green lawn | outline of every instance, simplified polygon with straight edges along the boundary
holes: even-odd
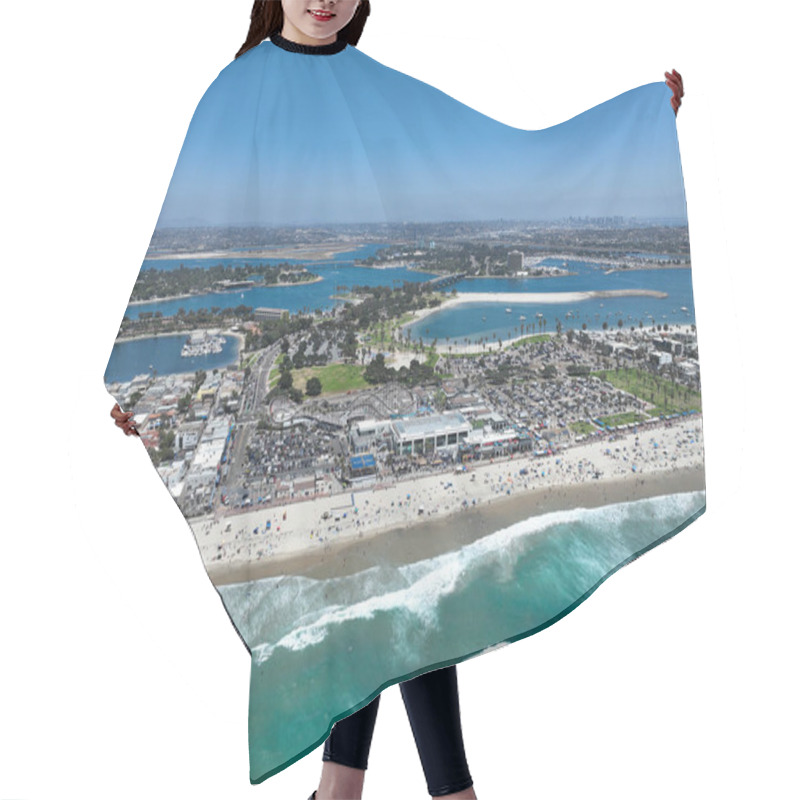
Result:
[[[512,347],[516,348],[524,346],[528,344],[546,342],[550,340],[555,334],[544,333],[546,334],[539,334],[527,336],[512,343]]]
[[[357,389],[364,389],[370,386],[363,377],[364,366],[356,364],[342,364],[338,363],[292,370],[293,386],[305,392],[306,382],[313,377],[319,378],[322,386],[322,395],[344,392]],[[276,385],[280,376],[279,370],[275,369],[270,376],[270,389]]]
[[[362,345],[377,350],[387,350],[393,341],[399,351],[409,351],[415,348],[419,341],[415,340],[409,345],[405,336],[401,336],[399,341],[394,339],[394,333],[415,319],[415,312],[404,312],[400,317],[386,320],[378,324],[371,325],[366,331],[362,331],[360,336]],[[426,295],[426,299],[438,298],[442,301],[446,300],[449,295],[441,292]],[[380,336],[383,329],[383,337]]]
[[[597,430],[596,426],[581,420],[569,424],[569,428],[577,435],[585,435],[593,433]]]
[[[591,374],[609,382],[617,388],[631,393],[641,399],[654,404],[655,408],[648,411],[651,416],[656,416],[691,410],[701,411],[701,396],[699,392],[687,388],[672,381],[635,368],[613,369],[596,371]]]
[[[623,425],[625,424],[643,422],[649,418],[644,413],[632,412],[626,412],[597,418],[606,425],[613,426]]]
[[[276,359],[269,375],[268,384],[270,390],[276,386],[280,376],[280,372],[279,367],[283,361],[288,357],[284,354],[280,354]]]

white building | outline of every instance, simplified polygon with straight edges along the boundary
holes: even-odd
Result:
[[[397,455],[430,454],[438,450],[449,448],[455,450],[460,442],[464,441],[472,429],[471,423],[458,411],[427,416],[406,418],[391,421],[395,448]]]

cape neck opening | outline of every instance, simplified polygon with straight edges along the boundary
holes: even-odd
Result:
[[[343,50],[347,47],[347,40],[343,38],[339,38],[334,42],[322,45],[310,45],[297,43],[282,36],[279,32],[276,32],[269,37],[271,42],[282,49],[292,52],[314,55],[329,55],[337,53]]]

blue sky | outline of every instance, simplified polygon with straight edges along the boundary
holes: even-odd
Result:
[[[556,219],[566,216],[622,216],[687,218],[674,115],[669,103],[671,91],[661,82],[635,88],[556,126],[537,131],[516,129],[482,114],[432,86],[381,64],[352,46],[332,56],[290,53],[266,41],[223,69],[198,104],[177,163],[157,226],[192,224],[304,225],[369,222],[512,219]]]

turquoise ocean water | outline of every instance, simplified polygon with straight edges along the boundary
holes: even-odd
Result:
[[[251,782],[261,782],[315,749],[326,739],[334,722],[362,708],[386,687],[425,672],[462,661],[496,645],[528,636],[556,621],[579,604],[616,569],[685,527],[706,510],[704,490],[613,504],[593,509],[579,508],[540,515],[495,532],[457,551],[403,566],[378,566],[344,577],[322,580],[299,576],[283,576],[218,587],[232,619],[252,650],[249,726]]]

